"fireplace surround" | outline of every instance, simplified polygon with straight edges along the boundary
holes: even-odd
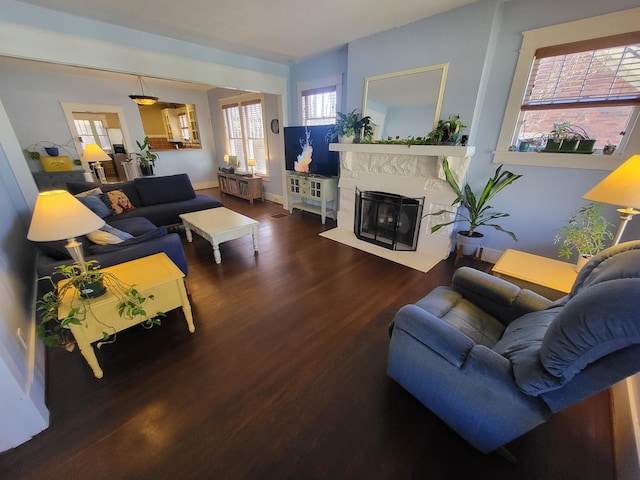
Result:
[[[453,220],[456,213],[447,213],[440,215],[428,215],[446,209],[455,212],[455,207],[450,206],[457,197],[446,181],[442,167],[442,157],[447,157],[453,174],[460,183],[464,182],[470,160],[475,151],[474,146],[439,146],[368,144],[349,144],[331,143],[329,149],[340,152],[340,171],[338,183],[339,195],[339,207],[337,217],[337,227],[353,233],[356,220],[356,191],[383,192],[413,198],[425,198],[421,215],[422,220],[417,228],[417,243],[415,251],[402,252],[403,255],[417,255],[423,253],[442,259],[448,258],[453,246],[453,227],[443,228],[434,234],[429,233],[431,226]]]

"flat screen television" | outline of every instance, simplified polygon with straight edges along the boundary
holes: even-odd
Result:
[[[318,126],[293,126],[284,128],[285,156],[285,170],[331,177],[338,176],[339,168],[339,152],[329,151],[329,143],[325,138],[331,125],[320,125]]]

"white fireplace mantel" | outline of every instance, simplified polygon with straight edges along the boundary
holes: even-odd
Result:
[[[440,258],[447,258],[452,247],[453,228],[443,228],[435,234],[430,234],[430,226],[437,223],[444,223],[455,218],[455,207],[450,206],[457,196],[445,180],[441,159],[447,156],[453,174],[460,184],[464,181],[471,157],[475,152],[475,147],[471,146],[418,145],[360,144],[331,143],[329,149],[340,153],[339,204],[337,219],[338,227],[353,231],[355,215],[354,204],[357,191],[380,191],[416,198],[425,197],[423,217],[418,240],[417,255],[421,251]],[[438,215],[427,215],[447,209],[451,212]]]
[[[475,146],[458,146],[436,145],[415,145],[409,146],[405,145],[383,144],[359,144],[337,143],[331,143],[329,146],[329,151],[365,153],[375,153],[391,155],[403,155],[432,156],[441,157],[445,156],[458,157],[471,157],[475,152]]]

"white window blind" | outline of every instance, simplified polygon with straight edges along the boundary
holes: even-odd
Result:
[[[640,31],[631,33],[537,49],[521,108],[522,111],[575,108],[590,108],[604,106],[624,106],[640,104]]]
[[[301,94],[303,125],[322,125],[335,123],[336,115],[336,100],[337,102],[336,85],[312,89],[302,91]]]

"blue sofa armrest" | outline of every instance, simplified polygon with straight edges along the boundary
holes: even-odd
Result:
[[[464,297],[501,322],[507,324],[525,314],[551,307],[552,301],[530,290],[522,289],[518,286],[505,280],[469,267],[459,267],[454,274],[451,287]]]

